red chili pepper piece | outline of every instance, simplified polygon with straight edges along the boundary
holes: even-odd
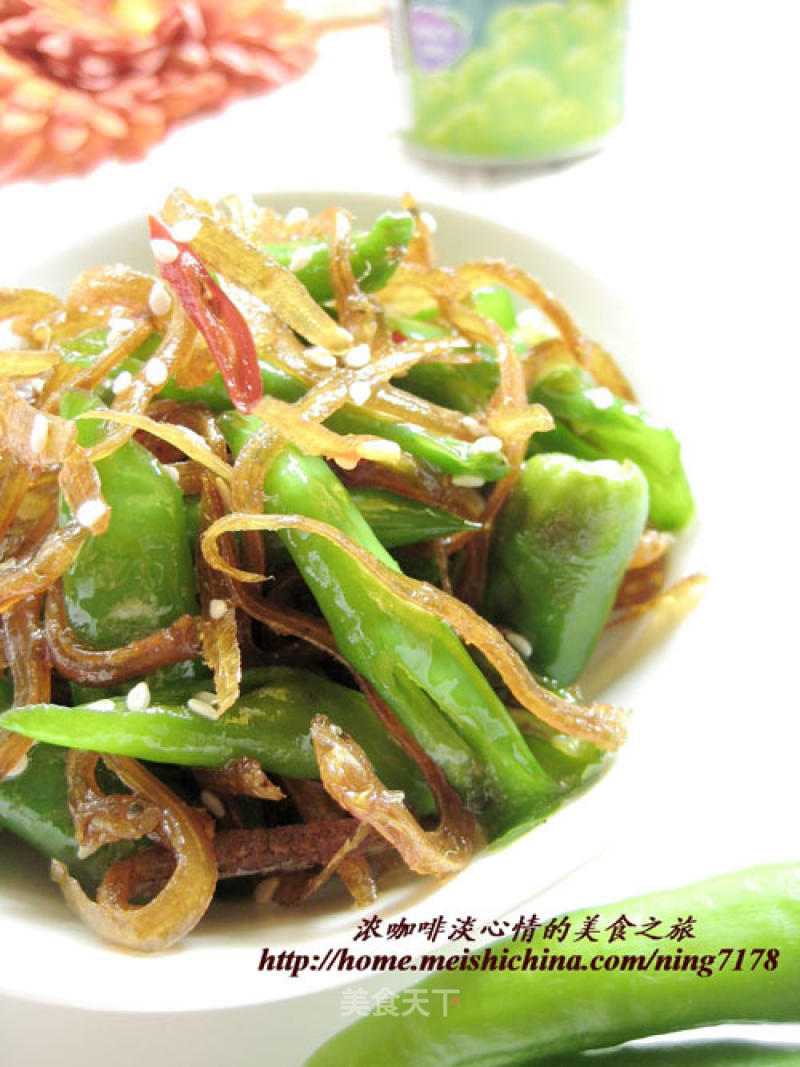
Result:
[[[404,333],[399,330],[393,330],[391,335],[392,343],[399,344],[405,342],[408,338]]]
[[[178,256],[170,263],[158,263],[159,274],[171,285],[188,317],[204,337],[219,368],[234,406],[240,411],[247,412],[263,397],[263,386],[255,347],[248,325],[239,310],[215,281],[210,273],[189,245],[175,240],[165,225],[159,219],[149,216],[150,238],[168,240],[178,248]]]

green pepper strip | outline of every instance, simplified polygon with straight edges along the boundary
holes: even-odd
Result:
[[[463,518],[452,512],[426,505],[418,501],[384,490],[361,487],[350,490],[351,499],[385,548],[396,548],[479,528],[480,524]],[[197,541],[199,526],[199,497],[184,497],[188,541],[193,549]],[[265,534],[269,548],[269,558],[272,563],[281,565],[290,559],[277,535]]]
[[[395,441],[413,456],[451,475],[467,474],[480,477],[487,481],[495,481],[507,474],[508,464],[501,452],[487,453],[472,451],[469,442],[435,432],[411,422],[400,422],[374,415],[354,405],[348,405],[333,415],[325,424],[335,432],[371,434]],[[208,383],[189,390],[179,389],[171,379],[161,389],[160,396],[182,402],[203,404],[216,413],[225,412],[228,418],[232,404],[221,375],[217,373]],[[292,403],[307,392],[305,384],[281,368],[259,359],[264,394]],[[65,359],[87,366],[104,348],[107,329],[90,331],[60,346]],[[142,347],[137,352],[122,363],[119,369],[136,373],[144,363]],[[147,338],[146,351],[152,351],[152,338]]]
[[[104,846],[87,858],[79,859],[72,816],[67,801],[66,757],[67,749],[40,743],[29,750],[27,768],[14,778],[8,778],[0,782],[0,827],[5,827],[45,856],[61,860],[89,892],[94,892],[109,865],[129,855],[142,846],[138,841],[122,841]]]
[[[585,1049],[605,1048],[638,1038],[724,1022],[800,1022],[800,867],[797,863],[758,867],[676,889],[576,912],[566,917],[573,931],[581,928],[589,913],[597,916],[597,929],[607,929],[621,914],[640,927],[652,917],[694,916],[697,920],[695,936],[683,946],[685,957],[696,957],[695,969],[671,970],[651,968],[646,974],[624,961],[635,955],[646,961],[653,946],[633,945],[629,939],[573,952],[572,945],[550,946],[549,967],[543,962],[541,945],[500,940],[487,949],[498,961],[507,948],[509,955],[505,970],[483,969],[482,951],[459,959],[458,974],[449,975],[459,992],[458,1009],[419,1015],[411,1026],[401,1013],[369,1016],[333,1038],[309,1058],[308,1067],[346,1064],[350,1067],[480,1065],[484,1067],[542,1062],[548,1055],[570,1055]],[[721,967],[721,948],[757,946],[764,950],[759,961],[749,952],[743,968]],[[526,952],[537,955],[543,969],[521,969]],[[593,973],[589,961],[598,952],[604,959],[599,973]],[[664,954],[676,954],[674,943],[662,941]],[[715,967],[700,978],[699,967],[715,962]],[[563,970],[552,963],[555,954],[564,956]],[[770,964],[769,950],[780,953]]]
[[[694,505],[687,477],[682,462],[680,445],[671,430],[653,420],[638,407],[615,396],[607,388],[599,388],[587,373],[575,366],[560,366],[554,368],[540,379],[530,393],[530,401],[544,404],[556,419],[556,430],[532,436],[531,449],[541,453],[560,449],[584,458],[630,460],[638,465],[647,479],[650,493],[650,521],[657,529],[678,531],[689,523],[694,513]]]
[[[359,693],[301,669],[274,667],[260,672],[265,683],[241,696],[234,706],[216,721],[200,715],[175,698],[176,688],[152,695],[150,706],[145,711],[130,711],[121,697],[69,708],[47,703],[12,709],[0,717],[0,726],[47,743],[83,750],[107,752],[162,763],[192,766],[217,767],[244,755],[255,759],[267,772],[299,778],[320,778],[310,734],[312,716],[321,712],[354,737],[365,750],[388,788],[403,790],[411,806],[424,815],[435,811],[433,800],[416,766],[383,728],[365,698]]]
[[[535,1061],[538,1067],[796,1067],[800,1062],[800,1045],[777,1044],[772,1042],[730,1041],[711,1041],[705,1040],[683,1044],[651,1045],[647,1047],[627,1047],[583,1054],[554,1057]]]
[[[106,533],[85,543],[63,580],[68,616],[77,636],[97,649],[122,646],[169,625],[182,615],[198,613],[193,564],[186,537],[182,493],[158,461],[133,439],[96,464],[104,497],[111,508],[111,519]],[[62,402],[62,416],[72,418],[99,405],[93,395],[76,392],[66,394]],[[101,422],[77,421],[78,443],[88,447],[102,436]]]
[[[555,805],[557,789],[535,760],[507,712],[453,631],[433,614],[399,599],[366,575],[356,559],[321,536],[283,530],[282,537],[332,629],[341,653],[371,682],[470,805],[480,811],[490,833],[496,834],[533,815],[542,816]],[[335,526],[392,569],[398,569],[349,498],[345,489],[323,461],[288,447],[271,465],[264,482],[270,510],[285,514],[300,514]]]
[[[380,216],[370,231],[356,233],[351,236],[352,249],[351,266],[358,285],[365,293],[378,291],[388,283],[405,254],[413,233],[413,220],[410,214],[403,212],[386,212]],[[328,244],[323,241],[299,241],[265,245],[263,250],[284,267],[289,267],[294,256],[307,250],[311,253],[310,261],[294,273],[318,304],[329,304],[334,298],[330,277],[330,261]]]
[[[563,685],[573,684],[586,664],[610,613],[620,583],[642,533],[648,510],[648,486],[637,465],[610,460],[588,461],[549,452],[527,460],[496,524],[492,540],[487,583],[486,606],[489,616],[524,636],[532,645],[531,661],[536,670]]]

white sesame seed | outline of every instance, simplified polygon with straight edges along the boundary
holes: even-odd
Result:
[[[179,221],[172,225],[171,230],[172,235],[175,240],[181,243],[187,243],[192,241],[198,234],[201,228],[200,220],[196,219],[185,219]]]
[[[36,455],[41,454],[45,449],[49,432],[49,425],[46,416],[40,412],[37,412],[34,417],[30,435],[30,443],[31,451]]]
[[[219,620],[225,615],[228,609],[228,605],[226,601],[222,599],[214,598],[209,601],[208,609],[209,617],[213,620]]]
[[[352,344],[354,340],[353,336],[350,331],[342,327],[338,327],[337,331],[340,338],[344,344]]]
[[[115,711],[115,705],[114,701],[108,698],[103,698],[87,704],[83,706],[89,710],[94,710],[104,712]]]
[[[438,225],[437,221],[433,214],[427,211],[422,211],[419,216],[422,222],[427,226],[428,230],[432,233],[436,232]]]
[[[150,292],[148,300],[148,305],[151,312],[157,316],[162,316],[167,314],[171,307],[172,302],[170,294],[162,282],[156,281],[153,285]]]
[[[205,789],[200,792],[200,799],[204,806],[217,818],[222,818],[225,814],[225,807],[219,797],[211,791]]]
[[[253,901],[258,904],[265,904],[270,903],[279,884],[279,877],[271,877],[265,879],[258,883],[253,892]]]
[[[365,342],[356,346],[349,351],[344,358],[344,362],[346,366],[352,369],[358,369],[366,366],[371,361],[371,352],[369,347]]]
[[[526,327],[536,327],[540,329],[547,322],[539,308],[531,307],[524,309],[517,314],[517,322],[519,326]]]
[[[170,465],[164,465],[163,469],[167,476],[171,478],[178,485],[180,481],[180,476],[177,469]]]
[[[506,631],[504,636],[509,644],[525,659],[529,658],[533,650],[530,642],[523,635],[513,631]]]
[[[305,356],[312,364],[323,369],[333,369],[337,364],[336,357],[326,349],[318,346],[314,346],[305,350]]]
[[[151,385],[156,387],[164,384],[168,377],[168,370],[166,365],[162,359],[154,356],[149,359],[145,365],[144,370],[144,375],[147,382]]]
[[[195,713],[210,719],[218,719],[218,711],[208,702],[195,697],[187,700],[187,707]]]
[[[465,416],[462,421],[464,427],[467,431],[475,433],[480,433],[482,426],[478,419],[477,419],[472,416]]]
[[[355,381],[350,384],[348,388],[348,394],[353,403],[360,406],[366,403],[369,399],[371,395],[371,387],[367,382],[361,381]]]
[[[293,252],[289,265],[289,269],[293,272],[297,272],[303,269],[309,265],[313,257],[313,248],[310,246],[301,246]]]
[[[610,390],[604,386],[588,389],[583,395],[598,409],[603,410],[610,408],[614,403],[614,397]]]
[[[307,209],[303,207],[297,206],[288,211],[285,217],[285,222],[290,225],[306,221],[309,217],[309,213]]]
[[[491,453],[501,451],[503,446],[502,440],[498,437],[494,435],[485,435],[472,442],[469,449],[474,453]]]
[[[363,458],[375,460],[392,459],[397,458],[402,455],[402,448],[397,442],[388,440],[380,440],[368,441],[360,446],[360,452]]]
[[[97,522],[107,511],[107,506],[102,500],[96,499],[92,499],[83,502],[77,509],[76,516],[78,523],[85,528],[92,528]]]
[[[19,760],[6,772],[4,780],[8,780],[19,776],[27,769],[28,763],[28,758],[26,754],[23,754]]]
[[[120,372],[114,380],[111,387],[114,395],[120,395],[126,391],[132,385],[132,375],[129,371],[125,370]]]
[[[179,250],[176,244],[169,240],[161,238],[154,238],[151,242],[151,247],[155,261],[160,264],[168,264],[172,263],[178,258]]]
[[[143,681],[136,684],[128,693],[126,697],[126,707],[131,711],[144,711],[150,706],[150,690],[147,682]]]
[[[353,470],[357,465],[358,459],[344,456],[338,456],[333,459],[339,467],[344,470]]]
[[[481,488],[485,483],[485,478],[465,474],[453,476],[451,480],[453,485],[466,488]]]
[[[112,317],[109,322],[109,328],[106,340],[107,347],[115,347],[123,338],[136,324],[131,320],[123,317],[116,318]]]
[[[519,312],[517,316],[518,336],[523,343],[531,346],[537,343],[547,334],[552,332],[552,328],[547,318],[538,308],[530,307]]]

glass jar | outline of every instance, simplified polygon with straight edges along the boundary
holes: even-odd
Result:
[[[514,163],[554,161],[593,150],[622,119],[627,0],[394,0],[392,24],[395,60],[407,82],[410,119],[404,132],[410,146],[426,155],[474,163]]]

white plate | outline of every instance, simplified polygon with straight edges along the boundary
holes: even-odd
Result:
[[[103,945],[68,912],[57,890],[47,882],[45,862],[0,837],[0,994],[25,1000],[112,1012],[177,1013],[271,1003],[353,983],[353,974],[308,973],[299,980],[256,970],[262,945],[322,956],[329,946],[368,951],[372,943],[351,943],[358,916],[342,899],[325,899],[298,912],[244,903],[216,905],[198,927],[178,948],[156,957],[136,956]],[[677,673],[670,667],[688,651],[688,641],[681,633],[612,686],[609,697],[636,710],[628,743],[609,773],[591,790],[556,814],[550,821],[499,853],[481,856],[461,875],[440,886],[423,879],[398,884],[380,898],[377,909],[383,918],[405,915],[410,922],[472,913],[484,920],[505,916],[588,860],[608,842],[612,827],[619,828],[634,805],[648,802],[655,751],[668,758],[675,740],[669,727],[670,707],[678,694]],[[669,389],[643,357],[632,317],[600,281],[570,259],[527,235],[443,206],[430,205],[438,221],[436,243],[442,262],[454,264],[481,255],[502,256],[531,270],[562,300],[587,332],[616,353],[645,398],[659,396],[658,412],[668,419],[674,414]],[[49,257],[22,278],[5,278],[4,283],[34,285],[64,293],[79,270],[116,261],[152,271],[144,219],[124,223]],[[301,202],[314,211],[335,202],[348,208],[366,225],[381,210],[395,206],[384,197],[338,193],[269,196],[279,211]],[[679,568],[686,574],[700,550],[695,536]],[[402,941],[403,953],[431,947],[428,941]]]

